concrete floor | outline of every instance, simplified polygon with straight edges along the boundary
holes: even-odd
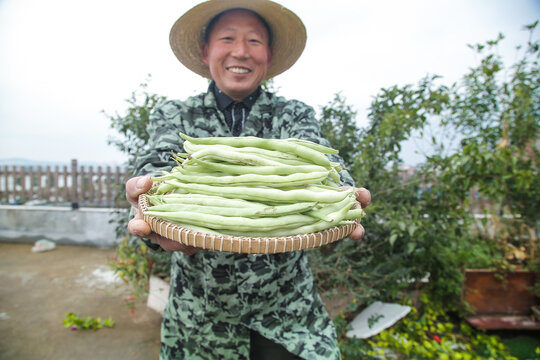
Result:
[[[0,359],[5,360],[15,359],[19,360],[106,359],[157,359],[159,354],[159,343],[161,315],[147,307],[144,303],[137,304],[135,314],[131,316],[123,301],[126,295],[124,286],[115,279],[107,265],[108,258],[114,255],[114,250],[80,246],[58,246],[52,251],[37,253],[31,252],[32,244],[3,243],[0,238],[0,332]],[[67,312],[79,313],[83,316],[88,316],[105,318],[111,316],[116,324],[114,328],[103,328],[97,331],[87,330],[71,331],[63,327],[63,320]]]

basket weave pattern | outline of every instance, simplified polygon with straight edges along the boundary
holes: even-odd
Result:
[[[142,194],[139,198],[139,207],[143,215],[144,220],[155,233],[172,240],[191,246],[207,250],[212,250],[226,252],[254,254],[267,254],[289,252],[319,247],[347,237],[355,228],[357,224],[350,224],[334,227],[320,232],[283,237],[248,237],[219,235],[204,233],[185,228],[156,217],[144,215],[148,208],[148,199]],[[360,219],[356,219],[356,223],[359,223]]]

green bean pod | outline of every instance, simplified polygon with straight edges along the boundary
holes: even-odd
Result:
[[[352,192],[355,191],[351,189],[347,190],[334,190],[312,191],[310,185],[304,189],[281,190],[273,188],[234,186],[212,186],[200,184],[188,184],[173,180],[165,182],[192,193],[212,195],[217,195],[227,197],[261,201],[272,201],[295,202],[301,201],[310,202],[332,203],[341,201]]]
[[[206,145],[194,144],[185,140],[183,145],[188,154],[192,154],[200,150],[206,149],[210,147],[220,151],[237,151],[246,154],[257,155],[269,160],[276,161],[288,165],[307,165],[311,163],[296,155],[273,150],[251,147],[235,147],[227,145],[222,145],[218,144],[214,145]]]
[[[195,144],[200,144],[211,145],[218,144],[227,145],[235,147],[256,147],[271,150],[275,150],[293,154],[329,169],[332,167],[328,158],[320,152],[299,144],[284,140],[276,139],[267,139],[249,136],[247,137],[219,137],[193,138],[181,133],[179,134],[183,139]]]
[[[299,173],[303,173],[327,171],[327,169],[318,165],[305,165],[293,166],[289,165],[273,166],[246,166],[227,163],[219,163],[198,159],[194,159],[196,163],[205,168],[225,173],[242,175],[245,174],[272,175],[287,175]],[[187,168],[194,165],[187,165],[186,168]]]
[[[323,172],[315,172],[295,174],[285,175],[261,175],[255,174],[233,175],[224,175],[220,176],[210,175],[205,176],[195,175],[190,175],[179,173],[173,173],[174,178],[183,182],[189,183],[213,185],[244,186],[271,186],[275,187],[300,186],[310,184],[318,183],[325,179],[329,174],[328,170]]]
[[[265,231],[274,230],[282,228],[290,228],[302,226],[316,222],[316,219],[306,215],[297,214],[291,215],[285,215],[278,217],[248,218],[244,217],[224,216],[211,214],[199,213],[194,217],[192,212],[186,211],[162,212],[149,210],[144,214],[161,218],[168,221],[185,223],[197,226],[201,226],[219,230],[220,229],[243,231]]]
[[[284,205],[255,207],[237,207],[213,206],[193,204],[187,204],[169,203],[151,206],[147,209],[154,212],[158,211],[163,213],[170,212],[182,211],[194,213],[214,214],[215,215],[239,217],[247,217],[251,218],[260,217],[273,217],[294,214],[299,214],[312,210],[316,203],[309,203],[303,202],[301,203],[297,203]]]
[[[193,162],[193,159],[216,159],[221,161],[239,164],[250,165],[278,166],[282,163],[264,158],[258,155],[242,153],[243,152],[222,150],[215,147],[207,147],[197,151],[189,156],[183,163],[183,165],[189,164]]]
[[[333,154],[338,154],[339,152],[338,150],[315,143],[314,142],[296,138],[286,138],[288,139],[284,139],[284,140],[305,146],[322,153]]]

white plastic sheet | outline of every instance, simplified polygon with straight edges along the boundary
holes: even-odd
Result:
[[[346,336],[352,338],[354,337],[363,339],[368,338],[377,334],[394,324],[409,313],[411,309],[410,307],[391,303],[383,303],[379,301],[372,304],[355,317],[351,323],[352,328],[353,329],[347,332]]]
[[[36,241],[36,242],[30,251],[35,252],[43,252],[53,250],[55,249],[56,245],[54,242],[44,239],[43,239]]]

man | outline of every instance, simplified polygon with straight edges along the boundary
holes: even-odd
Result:
[[[149,190],[151,183],[149,176],[131,178],[126,184],[127,197],[134,207],[134,217],[127,227],[133,235],[151,240],[155,248],[173,251],[171,274],[171,292],[163,320],[161,359],[340,359],[334,327],[315,288],[306,255],[303,251],[278,254],[252,255],[199,250],[161,237],[151,231],[137,210],[137,196]],[[181,151],[180,131],[194,137],[219,136],[255,136],[267,138],[302,138],[329,145],[322,137],[312,108],[298,101],[289,101],[260,89],[261,82],[282,72],[292,66],[303,50],[305,42],[305,28],[296,15],[278,4],[265,0],[211,0],[196,6],[181,17],[172,28],[170,40],[174,52],[181,62],[196,73],[213,80],[207,92],[183,101],[168,101],[155,108],[148,129],[150,139],[147,150],[139,156],[136,168],[139,175],[153,175],[171,168],[170,151]],[[370,202],[370,193],[364,189],[358,189],[357,197],[364,207]],[[364,229],[360,226],[349,236],[355,240],[363,237]],[[340,174],[344,183],[353,187],[351,176],[345,171]]]

